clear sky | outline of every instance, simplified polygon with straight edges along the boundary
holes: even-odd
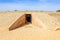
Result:
[[[0,10],[43,10],[52,11],[59,10],[60,8],[60,0],[0,0]]]

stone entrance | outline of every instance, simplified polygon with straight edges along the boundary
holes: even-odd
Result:
[[[28,24],[32,23],[32,15],[30,14],[25,14],[23,15],[19,18],[10,26],[9,30],[13,30],[17,28],[21,27]]]

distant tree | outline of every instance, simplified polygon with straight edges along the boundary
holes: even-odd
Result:
[[[40,12],[44,12],[42,9]]]
[[[19,10],[15,10],[13,11],[17,11]]]
[[[60,12],[60,10],[55,11],[58,12]]]

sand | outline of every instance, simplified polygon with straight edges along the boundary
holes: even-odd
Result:
[[[48,13],[52,13],[50,12],[26,12],[28,11],[24,12],[16,11],[17,12],[13,11],[11,12],[0,12],[0,40],[60,40],[60,30],[55,30],[58,28],[60,28],[60,24],[59,26],[60,22],[58,19],[58,17],[52,16]],[[25,13],[31,13],[33,16],[33,24],[29,24],[24,26],[11,31],[9,31],[9,27],[21,16]]]

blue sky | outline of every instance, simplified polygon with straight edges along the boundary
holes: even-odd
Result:
[[[43,10],[52,11],[59,10],[60,8],[60,0],[0,0],[0,10],[3,10],[1,11],[6,10]]]

